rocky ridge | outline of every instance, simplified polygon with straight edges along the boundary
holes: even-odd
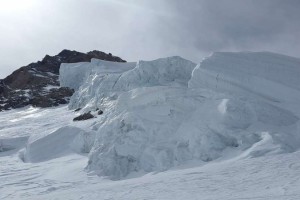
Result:
[[[118,62],[127,62],[119,57],[114,56],[110,53],[107,54],[96,50],[85,53],[68,50],[63,50],[58,55],[52,56],[47,55],[40,61],[21,67],[5,78],[0,80],[0,111],[23,107],[29,105],[36,107],[50,107],[68,103],[70,97],[74,93],[73,89],[65,87],[60,87],[59,78],[58,80],[60,64],[63,63],[89,62],[93,58],[109,61]]]

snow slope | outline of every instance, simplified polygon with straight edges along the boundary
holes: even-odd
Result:
[[[84,169],[88,161],[86,154],[68,154],[64,156],[41,162],[25,163],[19,158],[17,153],[12,151],[7,154],[0,152],[0,200],[13,200],[22,199],[26,200],[53,199],[62,199],[66,200],[83,199],[89,200],[94,199],[120,199],[124,200],[141,199],[165,199],[180,200],[184,199],[195,200],[213,200],[217,199],[232,200],[250,199],[277,200],[298,200],[300,197],[300,160],[299,162],[300,151],[254,158],[240,158],[225,160],[226,161],[218,160],[209,162],[203,166],[196,163],[175,168],[162,172],[157,173],[139,174],[133,175],[124,180],[117,181],[113,181],[99,177],[92,173],[87,173]],[[71,114],[67,112],[66,107],[51,109],[40,109],[34,111],[34,115],[39,115],[40,122],[34,127],[39,128],[45,127],[50,124],[58,128],[61,126],[53,121],[49,121],[50,117],[49,113],[56,116],[56,119],[66,120],[66,116],[61,115],[64,111],[69,118]],[[32,108],[25,108],[27,109],[16,110],[3,113],[0,119],[1,124],[6,122],[4,117],[12,117],[18,115],[22,112],[22,117],[31,116],[24,119],[23,123],[15,123],[15,130],[22,130],[26,121],[27,124],[32,123]],[[96,121],[85,121],[80,126],[91,125]],[[2,126],[2,134],[7,130],[9,130],[9,126]]]
[[[63,64],[61,80],[63,86],[70,86],[76,90],[70,102],[69,109],[83,108],[78,114],[64,107],[53,109],[37,109],[30,108],[6,112],[0,116],[1,123],[0,138],[0,198],[9,199],[173,199],[300,199],[300,165],[298,161],[300,142],[300,111],[298,103],[300,96],[300,59],[266,52],[241,52],[239,53],[216,53],[205,59],[198,65],[179,57],[162,58],[152,61],[140,61],[127,68],[118,66],[114,69],[113,64],[110,72],[101,71],[111,63],[100,64],[86,63],[89,67],[80,67],[79,73],[75,69],[77,64]],[[97,108],[104,110],[103,114],[87,121],[73,122],[72,118],[88,110],[95,114]],[[84,75],[75,82],[80,73]],[[37,123],[31,119],[38,119]]]

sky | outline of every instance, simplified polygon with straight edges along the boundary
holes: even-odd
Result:
[[[7,76],[14,70],[33,62],[40,60],[46,55],[55,55],[64,49],[86,52],[93,50],[99,50],[119,56],[127,61],[148,60],[164,57],[178,55],[198,63],[205,57],[216,51],[269,51],[293,56],[300,57],[300,0],[294,0],[50,0],[0,0],[0,78]]]

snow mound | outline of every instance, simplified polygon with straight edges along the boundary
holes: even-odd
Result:
[[[130,69],[134,68],[135,64],[134,62],[123,63],[106,61],[101,60],[92,58],[90,62],[68,63],[62,63],[61,65],[59,74],[60,74],[59,78],[60,84],[63,87],[68,87],[77,90],[83,83],[90,74],[96,73],[99,75],[104,75],[114,73],[121,73]]]
[[[76,152],[77,153],[88,153],[93,145],[94,138],[94,134],[86,132],[81,129],[76,127],[66,126],[59,129],[45,136],[35,140],[29,140],[26,149],[22,152],[20,154],[21,159],[25,162],[41,162],[45,161],[64,156],[68,154]]]
[[[119,179],[133,172],[142,171],[146,172],[157,171],[162,171],[192,162],[206,162],[218,159],[235,158],[241,159],[251,157],[295,151],[300,148],[300,127],[299,120],[300,112],[298,104],[300,96],[299,89],[300,64],[299,59],[265,52],[259,53],[241,52],[243,53],[216,53],[205,59],[195,68],[195,64],[179,57],[174,57],[159,59],[152,61],[141,61],[137,63],[135,68],[119,73],[110,73],[103,75],[100,71],[89,73],[71,99],[69,107],[91,109],[99,108],[105,112],[92,126],[92,130],[96,132],[95,142],[89,156],[88,170],[94,171],[101,176],[107,176],[112,179]]]

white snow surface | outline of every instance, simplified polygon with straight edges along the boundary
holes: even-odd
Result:
[[[300,96],[300,59],[266,52],[241,52],[239,53],[216,53],[205,59],[198,65],[179,57],[164,58],[153,61],[140,61],[123,70],[102,71],[104,65],[101,61],[82,64],[90,67],[77,67],[82,71],[77,74],[75,64],[65,64],[61,66],[61,84],[76,89],[69,106],[70,109],[83,108],[79,113],[69,110],[65,107],[50,109],[27,108],[0,113],[0,199],[201,199],[205,200],[220,199],[300,199],[300,149],[300,109],[298,104]],[[86,121],[72,122],[73,117],[89,110],[97,117]],[[79,74],[84,74],[78,82],[74,81]],[[97,115],[97,108],[104,111],[103,115]],[[105,62],[108,69],[109,64]]]
[[[15,150],[0,152],[0,200],[23,200],[58,199],[69,200],[84,199],[88,200],[99,199],[119,199],[123,200],[142,199],[155,199],[159,200],[164,199],[180,200],[184,199],[195,200],[213,200],[217,199],[232,200],[254,199],[273,200],[298,200],[300,196],[300,163],[299,159],[300,151],[258,157],[254,158],[247,156],[253,149],[267,141],[268,137],[266,138],[237,156],[233,156],[229,159],[219,159],[209,162],[204,165],[200,163],[192,163],[161,172],[143,173],[133,174],[120,181],[113,181],[88,172],[84,169],[88,162],[87,154],[70,153],[40,162],[23,162]],[[70,124],[67,126],[88,127],[92,126],[99,117],[94,120],[76,123],[68,120],[73,118],[75,113],[67,111],[66,107],[51,109],[36,109],[28,108],[5,112],[0,114],[0,121],[3,125],[1,129],[1,141],[5,143],[10,140],[10,144],[23,146],[27,143],[13,132],[4,132],[10,129],[11,122],[4,120],[22,115],[22,120],[14,124],[14,130],[22,130],[26,124],[34,124],[35,128],[42,134],[44,129],[49,126],[60,128],[62,126],[56,122],[63,121]],[[38,116],[39,123],[33,122],[34,116]],[[58,147],[54,142],[51,149]]]

